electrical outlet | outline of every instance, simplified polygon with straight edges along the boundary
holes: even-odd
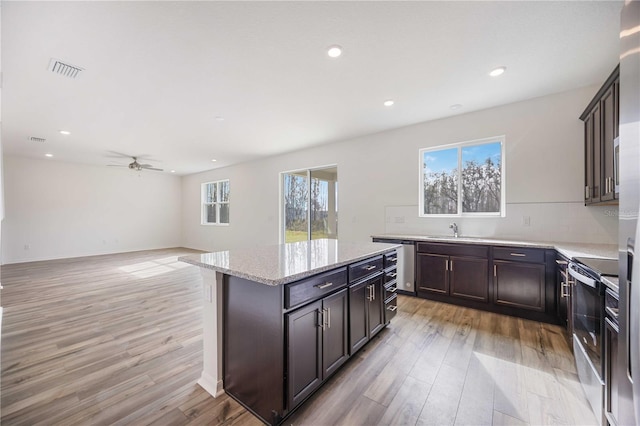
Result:
[[[24,250],[26,250],[26,251],[30,250],[30,244],[25,244],[24,246]]]
[[[522,219],[522,225],[526,227],[530,226],[530,216],[523,216]]]

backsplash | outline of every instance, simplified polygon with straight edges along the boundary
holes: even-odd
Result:
[[[453,221],[458,225],[459,235],[463,237],[482,237],[529,240],[529,241],[574,242],[617,244],[618,234],[618,206],[594,206],[586,207],[580,202],[565,202],[561,203],[528,203],[506,204],[506,217],[474,218],[451,217],[447,218],[430,218],[418,217],[418,206],[385,206],[385,234],[398,234],[444,236],[453,235],[449,225]]]

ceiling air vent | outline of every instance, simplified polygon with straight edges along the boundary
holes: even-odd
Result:
[[[29,141],[43,143],[47,140],[45,138],[35,137],[33,137],[33,136],[29,138]]]
[[[75,79],[84,69],[77,66],[66,63],[52,57],[49,64],[48,70],[54,73],[67,77]]]

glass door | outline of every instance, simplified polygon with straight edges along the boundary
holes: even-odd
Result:
[[[282,198],[283,214],[282,222],[283,226],[282,241],[286,243],[326,238],[337,239],[338,213],[337,196],[338,190],[337,167],[332,167],[302,170],[282,173]]]

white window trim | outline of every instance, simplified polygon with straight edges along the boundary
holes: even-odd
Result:
[[[419,174],[418,197],[419,201],[418,210],[419,217],[432,218],[458,218],[462,217],[483,218],[487,218],[506,217],[506,167],[505,144],[505,134],[499,136],[491,137],[425,148],[420,149],[418,161],[419,165]],[[466,213],[462,212],[462,167],[460,167],[462,162],[462,148],[469,146],[481,145],[493,142],[501,142],[501,201],[500,212],[488,212]],[[457,214],[424,214],[424,189],[423,185],[424,179],[424,171],[423,160],[425,152],[456,148],[458,148],[458,174],[459,190]]]
[[[230,222],[224,223],[219,222],[220,218],[220,206],[224,204],[230,205],[230,193],[229,196],[229,201],[223,202],[220,201],[212,203],[205,203],[206,191],[206,187],[211,184],[215,184],[226,182],[230,182],[230,179],[220,179],[222,180],[212,181],[201,183],[201,204],[200,208],[201,214],[201,225],[206,226],[229,226]],[[206,222],[206,209],[205,207],[211,205],[216,205],[216,222]],[[220,199],[220,186],[216,185],[217,197],[215,198]]]

